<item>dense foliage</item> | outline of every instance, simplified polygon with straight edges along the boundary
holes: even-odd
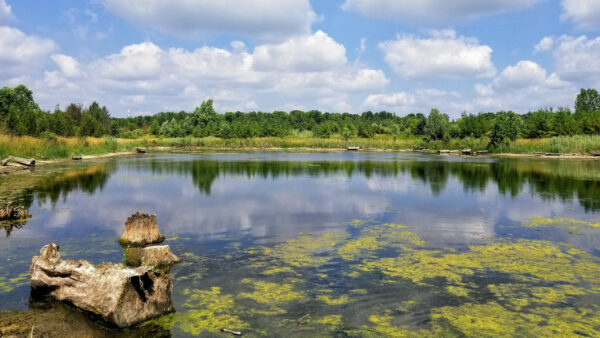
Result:
[[[386,111],[375,113],[368,111],[360,115],[345,113],[323,113],[317,110],[305,111],[295,110],[290,112],[276,111],[271,113],[259,112],[228,112],[220,115],[214,110],[212,100],[205,101],[192,112],[164,112],[153,115],[122,118],[112,118],[106,108],[94,102],[86,108],[73,102],[63,111],[57,106],[53,113],[41,110],[33,99],[33,93],[23,85],[13,88],[6,87],[0,90],[0,130],[6,134],[40,136],[51,134],[63,136],[97,136],[110,135],[125,138],[136,138],[146,135],[170,137],[201,137],[214,136],[222,138],[282,137],[292,135],[302,135],[326,138],[339,135],[346,140],[353,137],[371,138],[378,134],[388,134],[396,139],[400,137],[418,136],[429,142],[447,142],[451,139],[489,137],[491,148],[507,144],[518,138],[540,138],[581,134],[591,135],[600,133],[600,96],[596,89],[582,89],[576,100],[574,114],[567,108],[540,110],[521,115],[511,112],[465,114],[453,121],[445,114],[433,108],[427,117],[420,113],[401,117]]]

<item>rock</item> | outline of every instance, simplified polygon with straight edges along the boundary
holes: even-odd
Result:
[[[119,241],[119,243],[123,245],[140,246],[144,246],[161,243],[164,239],[164,237],[160,232],[157,224],[156,215],[140,214],[138,211],[137,213],[128,218],[125,225],[125,230]]]
[[[28,218],[28,214],[27,210],[22,207],[14,207],[10,204],[9,204],[4,208],[0,208],[0,220],[21,220],[26,219]]]
[[[160,245],[158,246],[150,246],[141,248],[135,247],[124,248],[125,256],[125,263],[129,266],[138,266],[142,265],[162,267],[179,263],[181,259],[172,253],[168,245]]]
[[[97,315],[108,322],[120,327],[127,327],[174,311],[171,295],[173,285],[170,277],[155,274],[149,267],[127,268],[121,264],[105,263],[95,266],[84,260],[62,260],[59,253],[59,246],[55,244],[50,244],[43,247],[40,252],[40,256],[33,257],[30,269],[32,292],[45,293],[58,300],[68,302],[81,309]]]

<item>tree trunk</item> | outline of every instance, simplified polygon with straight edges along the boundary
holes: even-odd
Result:
[[[2,166],[6,166],[9,162],[14,162],[25,166],[34,167],[35,165],[35,159],[25,159],[17,157],[11,156],[8,157],[1,162]]]

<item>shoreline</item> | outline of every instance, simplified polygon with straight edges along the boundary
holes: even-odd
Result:
[[[205,151],[240,151],[255,152],[259,151],[272,152],[321,152],[325,153],[344,152],[371,153],[416,153],[434,155],[449,157],[472,158],[476,157],[499,158],[531,158],[549,160],[600,160],[599,156],[580,154],[554,154],[550,155],[535,153],[505,153],[474,155],[463,155],[459,153],[439,153],[433,150],[416,151],[411,149],[364,149],[356,151],[349,151],[343,148],[311,148],[307,147],[289,148],[272,147],[268,148],[244,147],[175,147],[160,146],[145,148],[147,152],[155,152],[190,153]],[[49,160],[36,160],[36,167],[60,163],[75,162],[98,159],[136,155],[141,156],[146,154],[140,154],[134,150],[92,155],[87,155],[81,156],[81,160],[74,160],[71,158],[61,158]],[[19,165],[10,164],[6,166],[0,166],[0,175],[6,175],[18,172],[30,170],[34,170],[36,168]]]

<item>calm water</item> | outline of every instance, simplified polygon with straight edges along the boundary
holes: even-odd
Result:
[[[0,239],[0,310],[23,310],[0,312],[0,326],[18,317],[23,326],[48,325],[56,335],[106,335],[219,336],[220,327],[241,331],[247,336],[475,336],[600,336],[600,162],[521,159],[464,158],[387,153],[269,153],[211,153],[118,158],[40,167],[33,172],[0,177],[0,205],[10,202],[28,207],[32,218],[25,224],[4,224]],[[173,299],[178,312],[124,332],[112,330],[69,307],[57,303],[30,301],[27,270],[31,259],[43,245],[53,242],[60,244],[63,258],[121,262],[124,253],[117,242],[127,217],[137,211],[157,214],[159,225],[173,251],[184,260],[170,271],[174,281]]]

